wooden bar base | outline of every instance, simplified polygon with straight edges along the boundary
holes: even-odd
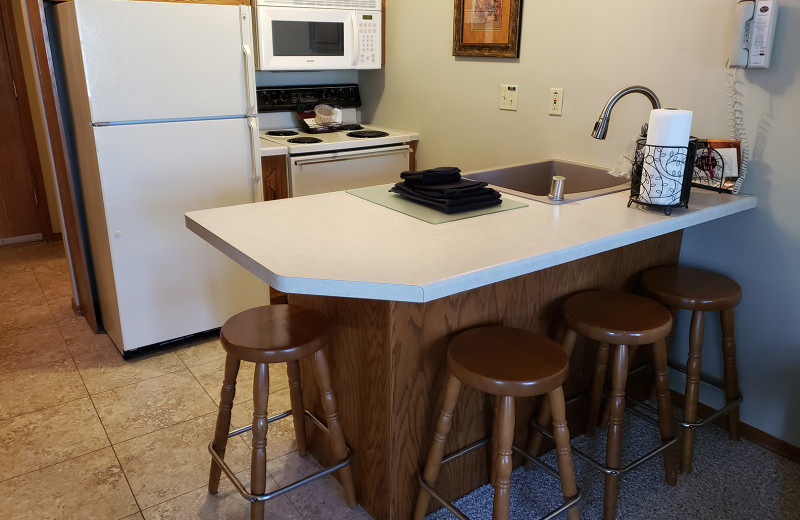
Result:
[[[332,328],[329,356],[334,391],[337,396],[345,434],[353,450],[353,472],[360,504],[376,520],[405,520],[411,516],[419,489],[416,476],[423,466],[445,380],[445,356],[448,342],[459,332],[476,326],[497,325],[521,328],[557,337],[561,305],[570,294],[591,289],[630,290],[637,274],[650,267],[678,262],[682,233],[680,231],[554,267],[426,303],[397,302],[290,294],[289,302],[320,310],[331,320]],[[465,387],[455,410],[453,428],[444,451],[451,452],[491,433],[492,401],[478,392]],[[448,499],[455,499],[489,481],[487,450],[477,450],[444,468],[436,488]],[[576,343],[565,388],[567,397],[589,390],[594,360],[590,341]],[[538,403],[520,398],[517,408],[515,442],[526,444],[528,418]],[[315,428],[308,428],[310,452],[324,465],[332,460],[325,441]],[[304,395],[308,403],[319,401],[310,364],[304,361],[300,363]],[[574,436],[585,429],[585,410],[568,410],[568,427]]]

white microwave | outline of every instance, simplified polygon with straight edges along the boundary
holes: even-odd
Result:
[[[255,29],[257,48],[257,70],[272,71],[367,69],[381,69],[382,53],[381,0],[257,0],[255,11]]]

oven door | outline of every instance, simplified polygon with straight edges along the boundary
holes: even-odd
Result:
[[[358,64],[356,37],[358,33],[356,13],[350,10],[295,8],[256,6],[256,24],[258,61],[258,69],[270,71],[355,69]]]
[[[314,154],[291,158],[289,171],[290,189],[290,196],[294,197],[363,187],[396,182],[400,182],[400,173],[409,169],[409,163],[411,148],[405,145],[338,152]]]

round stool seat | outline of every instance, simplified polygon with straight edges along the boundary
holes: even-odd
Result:
[[[269,305],[249,309],[241,312],[228,319],[222,327],[220,334],[221,343],[225,351],[238,359],[255,363],[276,363],[292,361],[311,355],[323,347],[327,339],[329,327],[328,319],[318,311],[294,305]]]
[[[660,304],[648,298],[626,293],[607,291],[590,291],[571,296],[564,304],[563,312],[567,326],[579,334],[596,341],[620,345],[640,345],[653,343],[667,336],[672,326],[672,318],[668,310]]]
[[[568,370],[568,356],[558,343],[531,331],[504,327],[480,327],[458,334],[449,344],[447,357],[449,368],[453,375],[467,385],[486,393],[503,396],[520,397],[541,395],[561,386],[566,378]]]
[[[741,287],[733,280],[723,275],[702,269],[678,266],[663,266],[650,269],[641,275],[640,281],[643,288],[646,292],[666,305],[690,310],[711,311],[719,311],[735,307],[741,299]]]

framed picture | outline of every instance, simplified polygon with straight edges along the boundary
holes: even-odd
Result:
[[[519,56],[519,40],[521,0],[455,0],[453,56],[502,57],[515,58]]]

